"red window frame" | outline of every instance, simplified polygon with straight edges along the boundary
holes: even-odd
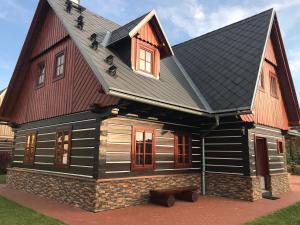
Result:
[[[72,127],[65,127],[61,128],[58,128],[56,132],[55,154],[54,160],[54,164],[56,167],[67,168],[70,166],[71,153],[72,133]],[[64,154],[67,153],[67,163],[63,163]],[[59,138],[62,134],[62,140],[63,141],[59,142]],[[69,145],[67,149],[64,148],[65,146],[65,144]],[[67,141],[65,140],[66,138],[67,135],[68,137]]]
[[[66,55],[65,50],[64,50],[60,52],[55,55],[55,59],[53,75],[53,80],[55,81],[63,78],[65,74],[65,72],[66,66],[65,68],[66,62]],[[62,72],[59,74],[57,74],[57,73],[58,68],[61,68],[62,66]],[[63,55],[63,62],[59,64],[58,60],[62,57]]]
[[[140,40],[137,40],[136,44],[135,63],[135,70],[143,75],[147,75],[152,76],[156,78],[160,75],[158,74],[157,73],[157,67],[159,67],[159,62],[158,49],[154,46],[151,45]],[[146,51],[150,52],[152,57],[151,58],[152,61],[151,66],[151,71],[150,73],[145,70],[141,69],[140,68],[140,52],[142,48],[145,52]],[[145,55],[145,60],[146,58],[146,53]],[[146,69],[146,65],[145,63],[145,67]]]
[[[274,74],[274,73],[270,71],[270,95],[274,97],[274,98],[278,98],[278,84],[276,74]]]
[[[284,154],[284,146],[283,141],[279,140],[277,142],[277,150],[278,154]]]
[[[175,157],[175,168],[190,168],[192,165],[192,137],[190,134],[177,132],[174,137],[174,141],[175,149],[174,147],[175,153],[174,151]],[[181,146],[182,148],[182,152],[183,153],[179,154],[180,152],[179,147]],[[189,138],[188,143],[186,143],[186,139]],[[188,146],[188,155],[186,149]],[[179,140],[181,139],[181,145],[179,141]],[[180,160],[180,154],[181,156],[182,157]],[[187,155],[188,157],[188,158],[186,157]]]
[[[155,129],[149,128],[133,127],[132,132],[132,154],[131,169],[132,171],[136,171],[153,170],[155,167],[156,144],[156,134]],[[140,149],[140,153],[142,152],[143,154],[138,154],[143,156],[143,162],[142,164],[138,164],[136,161],[137,155],[137,146],[136,133],[139,132],[143,132],[143,142],[142,140],[143,145],[143,149]],[[151,155],[152,159],[151,164],[146,164],[146,155],[150,155],[146,153],[146,145],[147,143],[145,139],[145,134],[147,133],[151,133],[152,135],[152,153]]]
[[[45,84],[46,70],[46,66],[45,62],[42,62],[38,64],[38,74],[36,83],[36,87],[39,88],[43,87]],[[43,82],[40,82],[40,78],[43,77]]]
[[[26,142],[24,152],[24,159],[23,163],[26,164],[32,165],[34,164],[36,148],[36,143],[37,133],[35,132],[33,133],[31,133],[26,136]]]
[[[138,66],[139,71],[145,72],[145,73],[153,75],[154,73],[153,74],[154,68],[154,50],[152,50],[143,46],[141,46],[139,50],[138,61],[139,59],[139,68]],[[151,55],[151,59],[149,62],[147,59],[147,53],[150,53]],[[148,62],[150,65],[150,72],[146,70],[146,66]],[[144,51],[145,52],[144,57],[145,58],[141,58],[141,51]],[[144,61],[144,69],[141,69],[141,61]]]

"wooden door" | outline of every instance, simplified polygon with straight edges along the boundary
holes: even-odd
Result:
[[[257,137],[256,140],[256,172],[258,177],[260,178],[261,188],[267,190],[268,185],[267,182],[268,182],[269,170],[267,143],[266,139],[264,138]]]

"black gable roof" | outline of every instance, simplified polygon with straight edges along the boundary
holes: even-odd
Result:
[[[172,47],[176,56],[190,77],[211,107],[213,111],[220,111],[238,109],[251,109],[252,100],[254,95],[258,75],[266,43],[272,22],[274,9],[270,9],[254,16],[233,24]]]

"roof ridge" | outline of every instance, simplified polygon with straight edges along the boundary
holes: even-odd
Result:
[[[218,32],[222,31],[226,29],[232,29],[234,25],[239,24],[241,24],[247,21],[248,20],[258,16],[267,12],[275,10],[273,9],[275,8],[271,8],[269,9],[251,16],[241,20],[235,22],[219,28],[215,30],[209,32],[193,38],[177,44],[172,46],[174,48],[178,48],[182,46],[197,40],[202,39],[209,37],[214,34]]]

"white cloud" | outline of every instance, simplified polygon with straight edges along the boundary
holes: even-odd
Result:
[[[297,50],[291,50],[287,53],[289,53],[289,62],[290,68],[294,78],[295,79],[299,80],[300,83],[300,48],[297,52]]]
[[[1,1],[0,8],[0,20],[5,20],[10,22],[14,22],[27,21],[28,17],[29,19],[30,12],[29,10],[23,7],[20,3],[20,1],[17,2],[16,0],[9,0],[7,1]]]
[[[176,33],[180,30],[186,32],[191,37],[195,37],[243,19],[267,9],[274,8],[281,13],[288,9],[295,8],[295,6],[300,5],[300,0],[282,1],[277,0],[275,1],[267,0],[263,2],[246,1],[244,2],[240,1],[236,4],[227,5],[223,4],[216,5],[215,7],[211,7],[205,8],[203,1],[191,0],[174,0],[167,4],[162,4],[158,8],[159,16],[163,19],[169,21],[174,25],[173,29],[177,29]],[[287,24],[285,30],[287,30],[297,22],[299,21],[300,13],[297,12],[292,15],[289,15],[289,27]],[[284,17],[285,21],[287,18],[287,13]]]

